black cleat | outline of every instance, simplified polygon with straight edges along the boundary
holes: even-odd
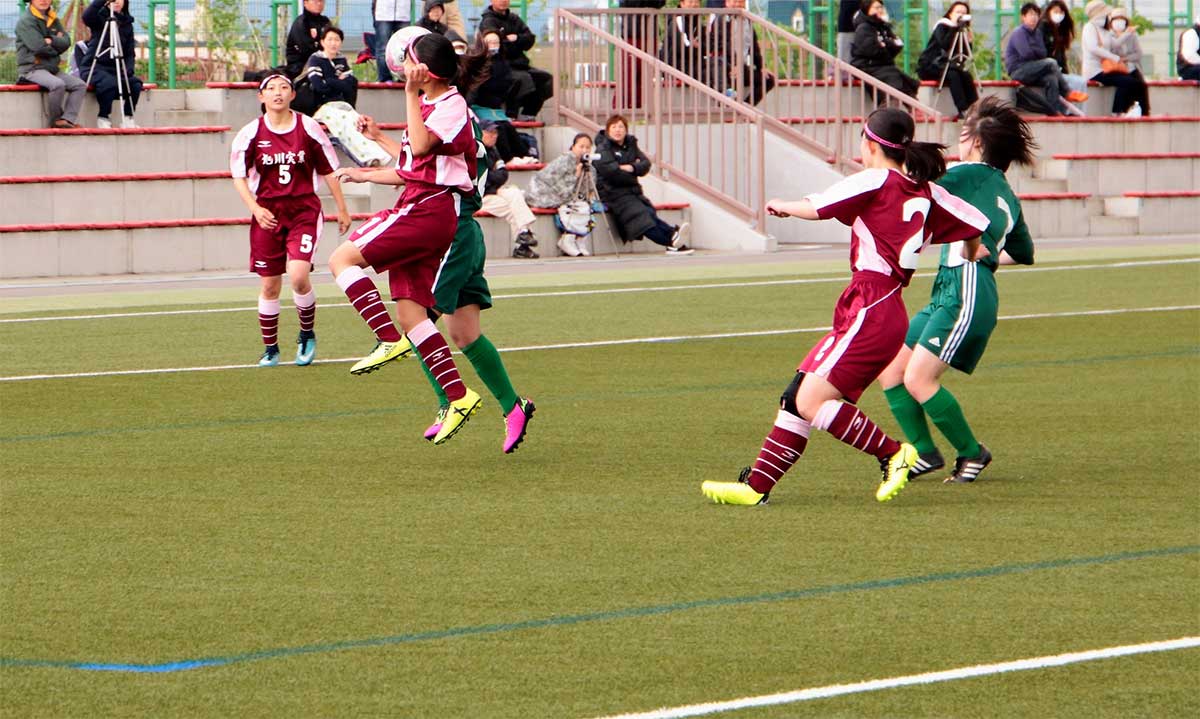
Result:
[[[980,454],[975,457],[957,457],[954,472],[944,483],[967,483],[974,482],[982,471],[992,462],[993,456],[984,445],[980,444]]]
[[[908,477],[910,481],[941,469],[945,466],[945,460],[939,451],[935,450],[933,452],[920,454],[919,453],[918,460],[909,471]]]

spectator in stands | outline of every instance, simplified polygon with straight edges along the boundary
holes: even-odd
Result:
[[[1042,89],[1048,114],[1059,115],[1065,110],[1071,111],[1067,96],[1069,89],[1057,62],[1049,56],[1044,42],[1037,28],[1040,22],[1041,10],[1034,2],[1027,2],[1020,8],[1021,23],[1013,31],[1004,52],[1005,67],[1010,77],[1023,85]]]
[[[326,103],[339,101],[347,103],[353,108],[356,104],[358,82],[351,70],[347,58],[340,53],[344,37],[343,31],[335,25],[328,25],[319,31],[320,36],[319,41],[321,49],[313,53],[306,63],[306,75],[311,85],[315,99],[315,104],[318,109]]]
[[[729,15],[714,17],[710,25],[710,33],[715,50],[721,57],[718,64],[725,67],[726,77],[720,78],[726,82],[725,88],[737,87],[737,67],[741,65],[741,100],[755,106],[776,85],[776,76],[772,73],[765,71],[762,54],[753,23],[749,20]],[[725,8],[730,9],[746,10],[746,0],[726,0]]]
[[[423,27],[431,32],[446,35],[450,29],[448,25],[443,22],[445,11],[445,0],[425,0],[423,16],[416,22],[417,26]]]
[[[535,218],[526,201],[523,191],[518,187],[508,184],[509,174],[504,161],[499,155],[496,146],[498,135],[495,122],[483,121],[480,125],[483,143],[486,149],[488,169],[482,201],[482,209],[495,216],[507,220],[516,241],[512,257],[532,259],[540,256],[532,248],[538,245],[532,229]]]
[[[1107,28],[1110,8],[1103,0],[1092,0],[1084,7],[1088,20],[1083,30],[1083,75],[1090,80],[1116,87],[1111,111],[1114,115],[1139,116],[1143,113],[1147,96],[1145,83],[1140,74],[1134,75],[1118,54],[1112,51],[1113,35]]]
[[[395,80],[386,62],[386,47],[392,35],[397,31],[409,25],[411,20],[410,0],[372,0],[372,10],[374,30],[374,57],[376,61],[377,78],[378,82],[391,82]]]
[[[1048,53],[1057,63],[1070,89],[1066,98],[1073,103],[1081,103],[1087,100],[1087,80],[1081,75],[1070,73],[1068,61],[1068,55],[1075,36],[1075,26],[1068,7],[1063,0],[1051,0],[1043,10],[1039,26]]]
[[[611,213],[618,233],[623,242],[630,242],[644,237],[665,248],[668,257],[693,253],[686,243],[688,224],[673,227],[658,217],[653,205],[644,194],[638,178],[647,174],[651,166],[649,159],[639,148],[636,138],[628,133],[628,124],[623,116],[613,115],[606,121],[605,128],[596,135],[595,148],[599,158],[594,163],[597,176],[597,189],[601,200]]]
[[[882,82],[910,96],[915,96],[920,84],[918,80],[904,74],[895,64],[895,58],[903,48],[903,42],[896,35],[890,23],[887,10],[881,0],[862,0],[861,11],[855,21],[855,34],[851,52],[851,65],[873,76]],[[878,101],[881,106],[886,103],[882,96]]]
[[[50,127],[61,129],[75,128],[86,91],[85,81],[65,73],[60,73],[60,56],[72,46],[71,41],[51,4],[51,0],[31,0],[26,13],[20,17],[15,28],[15,39],[18,82],[37,84],[48,92]]]
[[[122,110],[123,114],[122,127],[133,128],[137,126],[134,120],[134,113],[143,85],[142,81],[134,75],[135,55],[134,20],[126,5],[126,0],[92,0],[91,4],[82,12],[82,19],[92,35],[80,64],[80,77],[86,82],[90,71],[98,106],[97,128],[112,128],[110,116],[113,103],[119,96],[119,91],[116,61],[113,56],[114,42],[120,44],[124,76],[121,81],[127,94]],[[117,39],[104,36],[104,47],[98,46],[106,24],[111,16],[116,19]]]
[[[619,69],[619,90],[614,99],[614,106],[619,103],[621,107],[632,108],[641,107],[643,103],[642,96],[643,86],[646,82],[641,60],[621,52],[616,59]],[[657,38],[657,19],[654,15],[641,14],[635,15],[629,14],[620,17],[620,33],[623,40],[637,48],[652,55],[657,52],[655,46]],[[666,0],[618,0],[619,7],[623,9],[662,9]]]
[[[1179,49],[1177,57],[1177,67],[1181,79],[1200,81],[1200,13],[1195,19],[1195,25],[1182,33],[1179,39]]]
[[[302,12],[293,23],[289,31],[286,42],[286,70],[289,78],[295,79],[301,74],[309,57],[320,48],[319,34],[321,29],[331,24],[330,20],[322,14],[325,7],[325,0],[304,0]]]
[[[1150,116],[1150,104],[1147,84],[1140,68],[1142,52],[1136,28],[1131,25],[1129,16],[1125,8],[1119,6],[1112,9],[1109,13],[1108,27],[1111,39],[1111,49],[1128,69],[1130,77],[1138,81],[1140,96],[1136,103],[1140,104],[1141,116]]]
[[[553,160],[534,175],[526,193],[526,200],[533,207],[557,209],[581,195],[580,190],[589,190],[595,187],[596,176],[593,164],[593,140],[585,133],[577,133],[569,150]],[[557,243],[560,250],[568,256],[590,256],[591,252],[586,243],[586,239],[564,231]],[[590,180],[582,180],[584,171],[590,175]],[[582,197],[585,202],[596,198]]]
[[[979,98],[970,68],[966,63],[965,48],[973,39],[969,24],[970,8],[966,2],[953,2],[942,19],[937,22],[927,44],[918,61],[917,72],[921,80],[941,81],[944,73],[945,86],[949,88],[957,113],[957,119],[964,117],[968,108]],[[962,33],[963,39],[957,48],[953,46]],[[963,21],[965,15],[969,20]],[[951,56],[952,49],[955,54]]]
[[[481,121],[490,121],[495,123],[498,134],[497,149],[502,160],[509,162],[515,157],[527,155],[527,148],[506,113],[505,108],[513,83],[511,68],[500,50],[501,42],[497,31],[490,31],[483,34],[479,42],[487,48],[488,56],[488,78],[468,94],[468,103]]]
[[[705,83],[709,82],[708,59],[709,45],[704,18],[701,14],[675,16],[665,28],[662,47],[660,51],[660,59],[693,78]],[[680,9],[699,9],[700,0],[680,0]]]
[[[536,39],[533,33],[519,16],[510,11],[511,0],[495,0],[483,13],[478,27],[481,34],[491,31],[497,32],[501,42],[500,53],[507,61],[512,72],[513,86],[506,102],[507,116],[521,120],[534,120],[545,101],[553,96],[553,79],[550,73],[532,67],[525,52],[533,47]]]
[[[837,38],[836,43],[837,59],[848,64],[852,63],[852,49],[855,32],[855,21],[861,7],[861,0],[839,0],[839,12],[837,22]]]

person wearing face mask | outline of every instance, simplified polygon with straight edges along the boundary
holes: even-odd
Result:
[[[873,76],[888,85],[910,96],[915,96],[920,84],[918,80],[904,74],[895,64],[895,58],[903,48],[903,43],[896,35],[889,21],[887,10],[881,0],[863,0],[860,13],[855,19],[855,34],[851,52],[851,64],[856,68]],[[882,96],[879,100],[880,106],[887,103]]]
[[[1109,12],[1109,32],[1112,44],[1111,49],[1129,69],[1129,76],[1139,83],[1137,102],[1140,106],[1142,116],[1148,116],[1150,112],[1150,105],[1146,83],[1140,68],[1142,52],[1137,31],[1131,24],[1126,10],[1122,7],[1116,7]]]
[[[970,19],[970,8],[966,2],[953,2],[943,18],[938,21],[918,61],[917,72],[921,80],[941,81],[944,73],[945,86],[949,88],[959,117],[965,116],[966,110],[979,98],[971,72],[971,68],[960,62],[960,56],[951,57],[950,53],[954,49],[955,41],[963,35],[966,42],[971,42],[971,32],[969,26],[960,24],[964,16]]]
[[[1182,33],[1179,39],[1179,50],[1177,56],[1177,67],[1181,79],[1200,81],[1200,14],[1195,17],[1195,25]]]
[[[1088,20],[1083,30],[1083,77],[1116,88],[1112,108],[1113,115],[1140,116],[1144,111],[1142,104],[1146,97],[1145,83],[1140,75],[1134,76],[1119,54],[1113,51],[1113,35],[1107,28],[1110,9],[1102,0],[1092,0],[1084,7]]]
[[[1088,99],[1086,79],[1081,75],[1070,73],[1068,65],[1068,55],[1075,36],[1075,25],[1064,0],[1051,0],[1043,11],[1038,27],[1045,42],[1047,53],[1057,62],[1070,90],[1066,98],[1073,103],[1082,103]]]
[[[1035,111],[1055,116],[1066,112],[1070,114],[1082,114],[1067,101],[1068,88],[1065,79],[1056,61],[1048,56],[1046,46],[1037,30],[1041,14],[1040,8],[1034,2],[1027,2],[1020,9],[1021,24],[1014,29],[1004,49],[1004,63],[1009,76],[1014,80],[1029,88],[1041,88],[1044,97],[1037,104],[1045,107]],[[1022,97],[1018,91],[1019,102]]]

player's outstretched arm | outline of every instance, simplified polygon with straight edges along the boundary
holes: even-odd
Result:
[[[255,196],[249,187],[246,179],[238,177],[233,179],[235,187],[253,217],[262,228],[270,230],[277,226],[277,221],[272,213],[258,204]]]
[[[366,182],[370,183],[395,186],[405,184],[404,180],[394,169],[385,167],[371,168],[355,168],[343,167],[333,172],[333,177],[342,182],[362,183]]]
[[[323,176],[335,201],[338,211],[338,222],[339,234],[343,235],[349,230],[351,223],[351,219],[345,201],[344,195],[339,181],[334,173]]]
[[[357,127],[363,135],[377,144],[394,159],[399,158],[402,152],[401,144],[387,135],[381,130],[373,117],[366,115],[361,115],[357,122]]]
[[[820,218],[815,208],[809,200],[805,198],[798,201],[786,201],[779,199],[773,199],[768,202],[765,209],[770,214],[777,217],[795,217],[808,220],[819,220]]]

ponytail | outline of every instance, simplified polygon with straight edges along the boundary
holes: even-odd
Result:
[[[416,59],[427,66],[431,74],[451,85],[456,85],[463,94],[472,90],[487,79],[488,75],[486,48],[482,52],[478,46],[461,57],[455,52],[452,43],[443,35],[435,32],[419,36],[413,43],[411,47]]]
[[[937,143],[914,141],[915,124],[910,114],[895,108],[880,108],[871,113],[866,120],[864,132],[870,139],[878,144],[883,155],[894,162],[903,166],[907,175],[916,182],[923,184],[935,180],[945,173],[945,161],[942,153],[947,146]]]
[[[474,45],[469,48],[467,52],[459,56],[459,68],[457,86],[464,95],[470,92],[485,82],[491,75],[491,59],[486,45],[480,37]]]

